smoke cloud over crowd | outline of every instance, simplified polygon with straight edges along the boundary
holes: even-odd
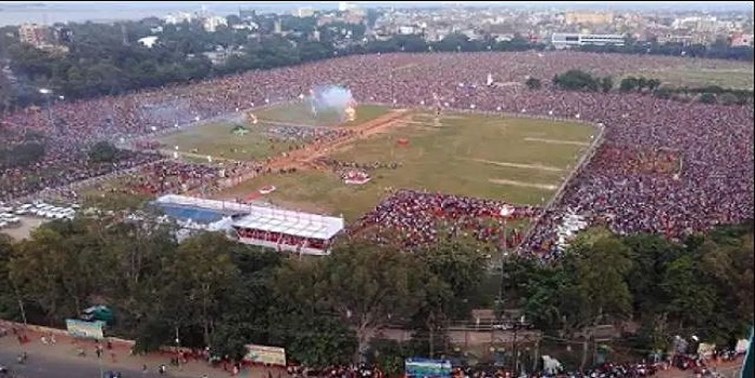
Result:
[[[328,111],[334,111],[338,113],[343,117],[346,113],[347,109],[354,105],[354,99],[350,90],[345,88],[333,85],[315,87],[311,91],[311,97],[310,99],[313,113],[315,114]]]

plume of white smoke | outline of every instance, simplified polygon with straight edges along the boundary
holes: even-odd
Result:
[[[312,111],[316,114],[321,112],[334,111],[343,117],[346,115],[348,109],[354,106],[355,101],[350,90],[345,88],[333,85],[323,86],[315,87],[311,92]]]
[[[172,126],[176,124],[182,125],[194,121],[196,115],[191,108],[191,100],[177,97],[176,98],[159,101],[141,101],[140,108],[142,116],[142,121],[163,128]]]

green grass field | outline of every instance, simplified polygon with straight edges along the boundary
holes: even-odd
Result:
[[[449,115],[441,120],[441,127],[435,127],[430,115],[417,115],[413,119],[424,124],[410,123],[389,133],[358,141],[347,149],[337,152],[332,157],[340,160],[367,163],[376,161],[387,162],[394,161],[403,164],[397,170],[379,169],[371,172],[373,180],[362,186],[346,186],[335,173],[311,171],[288,175],[275,175],[259,177],[220,194],[223,198],[243,198],[269,183],[279,188],[268,197],[273,203],[296,209],[346,215],[347,220],[352,220],[374,207],[389,189],[423,189],[447,193],[504,200],[515,203],[537,205],[550,198],[586,148],[596,130],[583,124],[527,119],[490,117],[478,115]],[[409,140],[409,146],[399,146],[396,142],[401,137]]]
[[[675,86],[702,87],[712,85],[716,85],[724,88],[741,89],[752,89],[754,81],[753,63],[726,62],[719,65],[690,63],[662,70],[658,70],[641,72],[635,72],[623,76],[643,76],[649,78],[656,78],[665,83]]]
[[[235,135],[232,131],[234,124],[230,123],[216,123],[195,127],[162,137],[159,141],[165,144],[167,149],[173,151],[175,146],[179,147],[178,152],[188,159],[197,162],[207,162],[206,156],[209,155],[215,158],[223,158],[235,160],[256,160],[276,155],[283,151],[287,151],[292,143],[279,141],[271,142],[268,136],[252,127],[247,128],[251,131],[245,135]]]
[[[260,121],[269,121],[316,126],[349,126],[358,125],[379,117],[387,113],[389,109],[381,106],[365,105],[361,105],[357,106],[356,119],[352,122],[342,123],[340,114],[335,111],[325,111],[318,113],[317,117],[313,116],[309,105],[305,102],[298,102],[289,104],[274,106],[263,110],[255,114]]]

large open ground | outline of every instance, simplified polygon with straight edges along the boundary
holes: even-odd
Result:
[[[175,151],[184,158],[191,161],[206,162],[209,155],[214,159],[227,159],[243,161],[259,160],[277,155],[288,150],[295,142],[273,138],[267,132],[267,128],[278,126],[313,127],[346,127],[363,124],[387,113],[387,108],[369,105],[359,106],[357,116],[354,121],[344,122],[337,111],[321,111],[314,117],[309,107],[304,101],[280,106],[273,106],[254,113],[258,120],[258,124],[252,124],[247,121],[233,122],[218,122],[189,128],[158,138],[168,153]],[[242,136],[232,131],[238,126],[244,126],[248,132]]]
[[[359,105],[354,121],[344,121],[343,115],[334,110],[321,110],[314,116],[311,107],[306,100],[294,103],[266,108],[254,114],[262,122],[268,121],[279,123],[287,123],[299,125],[322,126],[352,126],[359,125],[372,120],[385,114],[387,111],[386,107],[371,105]]]
[[[172,150],[175,145],[179,147],[177,151],[186,158],[196,158],[205,161],[208,155],[216,159],[253,160],[268,157],[287,150],[291,143],[283,141],[272,141],[260,130],[248,126],[249,132],[244,135],[233,134],[234,123],[214,123],[190,128],[163,137],[158,140],[165,145],[167,149]]]
[[[345,185],[337,173],[329,169],[300,169],[297,173],[264,175],[217,194],[219,198],[243,198],[267,185],[273,185],[278,189],[265,197],[272,203],[295,209],[345,215],[348,220],[352,220],[374,207],[391,189],[415,189],[478,197],[504,200],[512,203],[538,205],[549,199],[585,150],[597,132],[594,128],[580,123],[464,114],[444,114],[436,125],[433,115],[416,111],[408,111],[404,117],[370,135],[364,135],[345,145],[340,145],[324,154],[328,158],[346,162],[369,163],[378,162],[399,164],[398,168],[380,168],[370,171],[371,181],[363,186]]]
[[[676,66],[671,66],[661,70],[648,70],[641,72],[634,72],[623,76],[630,76],[652,78],[656,78],[667,84],[674,86],[703,87],[711,85],[716,85],[724,88],[745,89],[752,89],[755,78],[753,63],[709,60],[703,61],[696,61],[692,60]]]

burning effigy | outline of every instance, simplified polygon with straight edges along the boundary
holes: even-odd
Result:
[[[346,121],[349,122],[354,122],[356,119],[356,106],[357,106],[356,102],[352,99],[344,111],[346,117]]]

